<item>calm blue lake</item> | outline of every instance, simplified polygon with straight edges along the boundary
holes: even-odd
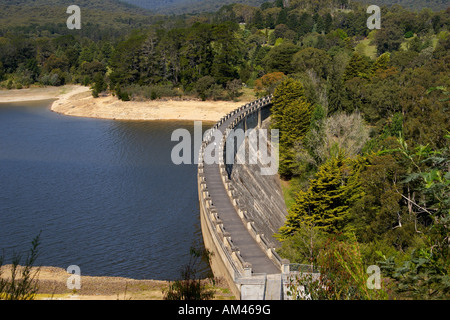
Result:
[[[66,268],[70,265],[79,265],[82,275],[103,276],[119,276],[140,279],[172,280],[179,278],[181,266],[189,261],[189,249],[193,246],[202,246],[196,179],[197,165],[174,165],[171,160],[171,150],[178,143],[170,141],[174,129],[183,128],[193,132],[193,122],[168,122],[116,121],[70,117],[57,114],[49,111],[50,101],[0,104],[0,250],[4,250],[6,264],[14,252],[26,254],[34,237],[41,232],[38,265]]]

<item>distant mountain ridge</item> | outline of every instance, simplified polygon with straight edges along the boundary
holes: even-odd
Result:
[[[444,10],[450,7],[450,0],[357,0],[362,3],[366,3],[372,5],[380,5],[378,6],[387,5],[385,6],[399,5],[406,9],[415,11],[419,11],[424,8],[428,8],[437,11]]]
[[[130,1],[112,0],[46,0],[1,0],[0,5],[5,6],[35,7],[43,6],[66,7],[73,5],[77,5],[81,8],[84,8],[92,10],[111,11],[123,11],[129,13],[138,14],[142,14],[146,11],[141,9],[144,7],[133,5]]]
[[[207,11],[211,12],[219,10],[222,6],[234,3],[247,4],[253,6],[259,6],[265,2],[274,2],[274,0],[120,0],[158,13],[167,14],[198,13]],[[443,10],[450,6],[450,0],[356,0],[356,2],[367,3],[365,4],[384,6],[382,5],[391,6],[396,4],[400,5],[406,9],[415,10],[420,10],[424,8],[429,8],[436,11]]]
[[[186,0],[122,0],[120,1],[124,2],[143,8],[153,11],[153,10],[157,11],[157,10],[165,8],[169,8],[175,5],[178,5],[186,2]]]
[[[226,5],[237,3],[245,4],[258,7],[265,2],[273,2],[273,0],[269,1],[265,0],[122,0],[122,1],[162,14],[178,14],[189,13],[212,12],[218,11],[222,7]]]
[[[132,14],[146,15],[150,13],[169,14],[199,13],[204,12],[215,12],[225,5],[237,3],[258,7],[265,2],[274,2],[274,0],[0,0],[0,6],[7,6],[34,7],[38,6],[67,7],[74,4],[86,9],[107,12],[124,12]],[[377,5],[385,5],[389,6],[397,4],[409,10],[420,10],[423,8],[429,8],[436,11],[447,9],[450,5],[450,0],[353,0],[351,1]]]
[[[88,24],[102,26],[105,30],[113,28],[120,29],[128,29],[136,27],[141,27],[152,23],[154,16],[150,11],[119,0],[0,0],[0,30],[12,26],[28,28],[33,25],[48,25],[55,24],[64,26],[68,17],[66,10],[70,5],[78,5],[82,13],[82,25],[87,26]],[[58,33],[62,30],[58,29]],[[56,29],[50,32],[55,32]]]

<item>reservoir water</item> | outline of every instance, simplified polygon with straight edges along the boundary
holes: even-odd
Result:
[[[69,117],[49,111],[50,101],[35,102],[0,104],[0,250],[4,250],[5,264],[14,252],[26,254],[34,237],[41,232],[41,242],[37,265],[66,268],[71,265],[79,265],[82,275],[101,276],[118,276],[139,279],[173,280],[179,278],[181,267],[189,261],[189,248],[203,246],[200,224],[196,179],[197,165],[174,165],[171,160],[171,150],[178,142],[171,142],[171,134],[175,129],[184,128],[193,133],[193,122],[170,122],[118,121]],[[207,271],[208,265],[202,265],[203,271]]]

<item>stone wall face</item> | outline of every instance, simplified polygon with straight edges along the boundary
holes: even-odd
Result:
[[[233,166],[233,170],[230,177],[233,182],[233,186],[239,199],[241,205],[244,205],[247,211],[247,215],[254,221],[256,229],[266,236],[267,239],[272,242],[275,247],[279,247],[280,243],[273,236],[283,225],[286,219],[287,211],[278,175],[261,175],[262,164],[250,164],[243,161],[239,161],[239,156],[247,153],[242,152],[238,152],[236,162]],[[243,145],[239,148],[246,148],[248,153],[255,153],[257,150],[251,150],[247,145]],[[269,121],[265,120],[262,128],[267,129],[269,125]]]
[[[236,192],[240,200],[240,204],[245,205],[249,217],[254,221],[256,229],[260,231],[270,241],[278,248],[279,242],[272,236],[283,226],[287,212],[278,178],[273,176],[261,176],[258,165],[235,165],[231,178]]]

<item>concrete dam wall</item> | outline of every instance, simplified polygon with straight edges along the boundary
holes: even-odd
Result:
[[[259,162],[256,164],[251,164],[241,159],[244,154],[254,154],[258,151],[249,149],[252,147],[243,143],[238,149],[246,148],[247,152],[237,152],[236,157],[236,161],[233,167],[230,178],[233,184],[234,189],[241,205],[247,210],[247,215],[255,223],[255,229],[259,230],[275,247],[279,247],[280,243],[273,236],[283,225],[286,219],[287,211],[278,175],[263,175],[261,170],[264,166]],[[270,119],[266,119],[262,124],[262,129],[269,130]]]
[[[210,263],[215,276],[224,278],[228,283],[233,293],[240,299],[285,299],[289,281],[290,269],[289,261],[280,258],[276,251],[275,239],[271,237],[284,222],[286,210],[276,171],[274,175],[265,176],[261,174],[262,165],[257,164],[236,164],[227,162],[228,148],[239,158],[238,151],[246,147],[247,138],[241,140],[241,144],[230,143],[234,132],[240,128],[247,132],[251,132],[251,128],[262,127],[264,119],[270,115],[271,97],[265,97],[241,107],[223,117],[205,136],[199,152],[198,179],[198,188],[202,231],[205,247],[213,253]],[[211,150],[214,150],[215,161],[211,162]],[[263,143],[269,144],[268,141],[258,140]]]

